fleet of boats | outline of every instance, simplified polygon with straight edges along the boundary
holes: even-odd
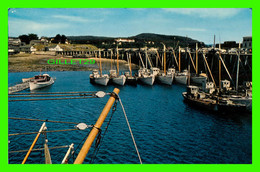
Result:
[[[118,47],[116,50],[116,69],[113,69],[112,58],[112,52],[111,55],[111,69],[109,70],[109,74],[102,74],[102,65],[101,56],[99,50],[99,70],[95,68],[89,76],[91,84],[92,83],[105,86],[110,83],[122,86],[126,84],[135,85],[139,82],[146,85],[154,85],[155,82],[162,84],[170,85],[174,82],[185,85],[187,84],[187,92],[182,93],[185,102],[191,105],[193,105],[214,111],[239,112],[252,111],[252,82],[245,82],[243,91],[238,91],[239,65],[238,63],[236,84],[235,89],[231,88],[230,80],[221,80],[221,63],[224,63],[221,57],[221,53],[219,53],[219,87],[217,87],[206,59],[204,55],[205,63],[211,78],[212,82],[209,82],[209,77],[204,73],[198,74],[198,59],[197,54],[198,50],[196,46],[196,66],[190,55],[190,59],[196,72],[197,73],[190,73],[190,62],[188,66],[188,70],[181,71],[180,51],[179,54],[178,71],[172,67],[166,68],[166,48],[163,43],[163,55],[161,63],[161,69],[153,66],[150,58],[147,54],[147,48],[145,48],[145,65],[139,52],[140,61],[142,65],[137,74],[133,75],[131,65],[131,54],[127,54],[127,60],[129,68],[124,74],[119,72],[119,58]],[[33,90],[49,86],[54,83],[54,79],[47,74],[39,75],[29,78],[22,78],[23,83],[29,83],[30,90]],[[229,76],[230,75],[224,64],[223,64]],[[238,62],[239,64],[239,54],[238,56]]]

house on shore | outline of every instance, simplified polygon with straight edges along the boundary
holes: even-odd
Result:
[[[20,52],[29,53],[35,53],[36,52],[36,48],[34,46],[28,45],[24,45],[26,46],[20,46]]]
[[[52,51],[57,52],[58,51],[59,52],[64,50],[58,45],[53,45],[45,48],[47,48],[47,51]]]

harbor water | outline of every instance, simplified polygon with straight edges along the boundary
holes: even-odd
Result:
[[[56,77],[55,83],[51,86],[33,92],[57,92],[80,91],[98,91],[111,92],[116,87],[120,89],[120,95],[140,153],[143,163],[149,164],[252,164],[252,119],[251,114],[238,115],[234,114],[218,114],[188,106],[183,101],[182,92],[186,91],[186,86],[174,84],[170,86],[156,84],[152,86],[139,85],[135,86],[126,85],[124,86],[102,86],[94,85],[89,82],[89,75],[92,71],[66,71],[62,72],[47,72],[51,76]],[[95,123],[99,116],[109,97],[107,96],[103,98],[63,100],[25,101],[9,102],[9,117],[13,117],[74,122],[82,122],[90,125]],[[111,121],[107,132],[101,143],[99,151],[94,161],[97,164],[135,164],[139,163],[138,157],[136,153],[126,121],[119,103]],[[50,147],[69,145],[74,142],[75,148],[79,145],[91,129],[81,130],[72,131],[47,133],[48,145]],[[15,133],[38,132],[43,122],[18,120],[8,119],[9,134]],[[9,151],[24,150],[28,150],[34,139],[36,134],[29,135],[9,136]],[[39,72],[21,72],[19,73],[9,73],[9,83],[13,83],[20,82],[22,78],[32,77]],[[67,151],[67,147],[60,149],[51,149],[50,152],[53,163],[60,164]],[[44,163],[44,151],[36,151],[31,153],[26,163],[30,164],[39,164]],[[51,123],[47,122],[46,124],[49,131],[67,129],[73,129],[76,124]],[[9,164],[20,164],[25,156],[27,152],[20,152],[18,153],[9,153]],[[86,158],[84,163],[89,163],[92,157],[94,147],[92,146],[89,153]],[[40,136],[35,148],[42,148],[44,136]],[[103,132],[107,125],[108,117],[102,127]],[[73,164],[73,156],[68,162]],[[82,145],[76,150],[76,156],[79,151]],[[22,92],[30,92],[28,89]]]

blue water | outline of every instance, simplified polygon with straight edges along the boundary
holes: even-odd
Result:
[[[117,87],[121,90],[120,95],[130,122],[143,163],[148,164],[188,164],[201,163],[206,164],[211,163],[215,164],[224,163],[252,163],[252,120],[251,115],[239,115],[231,114],[227,116],[192,108],[184,103],[181,93],[186,90],[184,86],[176,85],[169,86],[160,85],[148,86],[142,85]],[[9,117],[14,117],[55,120],[77,122],[83,122],[87,124],[94,124],[98,118],[109,97],[102,98],[70,100],[9,102]],[[101,164],[135,164],[139,162],[121,107],[118,105],[117,110],[114,115],[108,129],[94,163]],[[40,92],[85,91],[100,91],[111,92],[115,86],[111,85],[106,87],[89,84],[89,71],[80,71],[70,72],[47,72],[52,76],[56,77],[55,83],[51,86],[37,91]],[[74,143],[76,148],[89,131],[89,129],[82,131],[75,131],[52,133],[47,133],[48,143],[49,147],[59,146]],[[15,120],[9,119],[9,133],[18,133],[38,131],[43,122]],[[29,149],[30,146],[35,137],[35,135],[31,135],[9,136],[9,151]],[[23,78],[34,76],[38,72],[25,72],[23,73],[9,73],[9,83],[19,82]],[[60,164],[68,148],[50,150],[53,163]],[[44,163],[44,156],[43,151],[31,152],[27,163],[37,164]],[[47,123],[48,130],[72,129],[75,125],[71,124]],[[17,164],[21,163],[26,153],[9,153],[9,163],[13,164]],[[39,148],[43,147],[43,136],[41,136],[34,148]],[[84,163],[89,163],[94,149],[93,145]],[[103,131],[107,123],[108,118],[102,127]],[[76,152],[77,154],[80,150],[81,146]],[[73,163],[72,157],[69,162]],[[23,92],[29,92],[28,89]]]

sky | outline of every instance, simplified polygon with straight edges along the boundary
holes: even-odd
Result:
[[[101,8],[34,8],[13,8],[8,10],[8,16],[9,36],[13,36],[16,37],[23,34],[34,33],[40,37],[42,36],[53,37],[57,34],[63,34],[67,36],[83,36],[88,35],[97,36],[120,37],[125,37],[134,36],[141,33],[155,33],[160,34],[186,36],[208,44],[213,44],[214,34],[216,35],[216,43],[227,41],[231,41],[242,42],[244,36],[252,36],[252,10],[247,8]]]

